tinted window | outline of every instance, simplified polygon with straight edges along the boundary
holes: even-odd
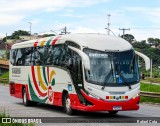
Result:
[[[67,62],[68,66],[69,67],[67,67],[70,71],[72,78],[75,84],[82,84],[83,83],[82,72],[82,61],[81,57],[77,53],[70,49],[69,49],[67,54],[67,58],[66,59],[68,63]]]
[[[33,55],[32,56],[33,51],[33,47],[31,47],[23,49],[24,54],[23,52],[22,63],[22,65],[27,66],[33,65],[34,64]]]
[[[53,46],[49,45],[50,46],[41,46],[33,47],[23,48],[19,49],[11,50],[11,54],[10,58],[11,64],[21,66],[19,65],[27,66],[34,65],[38,66],[47,65],[53,65],[65,67],[67,63],[66,59],[67,55],[67,48],[66,46],[61,44],[62,45],[57,45]]]
[[[65,45],[55,45],[57,46],[53,46],[49,48],[48,47],[48,51],[46,51],[46,55],[47,57],[46,61],[47,63],[45,64],[50,65],[65,66],[66,62],[65,63],[66,57],[66,49]]]
[[[17,50],[11,50],[10,53],[10,61],[12,65],[16,65],[16,60]]]
[[[33,54],[34,65],[38,66],[43,65],[44,65],[44,47],[40,47],[36,46],[38,47],[34,47],[33,53],[32,56]]]
[[[23,53],[22,49],[18,49],[17,51],[16,60],[16,65],[22,65],[22,56],[23,55],[22,51]]]

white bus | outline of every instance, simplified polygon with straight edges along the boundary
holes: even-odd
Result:
[[[74,110],[89,111],[107,111],[111,114],[115,114],[119,111],[132,110],[139,110],[140,92],[140,82],[137,58],[137,54],[145,59],[147,70],[149,67],[149,59],[139,52],[135,52],[130,43],[121,38],[100,34],[67,34],[69,35],[56,36],[27,41],[13,45],[10,52],[10,94],[15,97],[23,99],[23,104],[27,106],[38,103],[44,103],[63,107],[64,111],[68,114],[72,114]]]

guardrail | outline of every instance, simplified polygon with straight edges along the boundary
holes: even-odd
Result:
[[[141,91],[140,94],[140,96],[150,97],[155,98],[160,98],[160,93],[152,92]]]
[[[9,79],[5,78],[0,78],[0,83],[9,83]]]

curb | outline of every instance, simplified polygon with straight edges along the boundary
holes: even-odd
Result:
[[[6,84],[0,83],[0,85],[9,87],[9,84]]]
[[[151,105],[160,106],[160,103],[147,102],[143,102],[139,104]]]

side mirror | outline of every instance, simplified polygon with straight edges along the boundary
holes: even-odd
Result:
[[[90,62],[89,58],[85,53],[78,49],[70,46],[68,46],[68,47],[76,52],[81,56],[82,60],[82,62],[86,70],[90,70]]]
[[[145,63],[146,70],[149,70],[151,67],[150,58],[143,54],[137,51],[134,52],[139,56],[144,59]]]

